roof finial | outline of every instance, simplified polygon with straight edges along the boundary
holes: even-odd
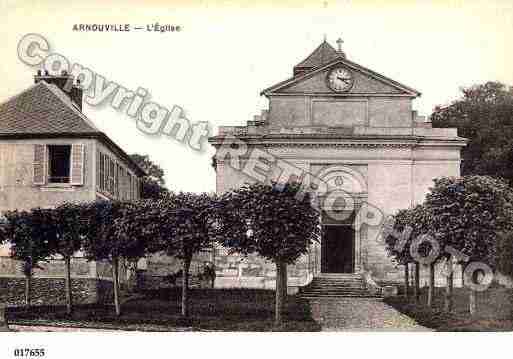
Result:
[[[325,42],[327,42],[327,37],[326,33],[324,33],[323,40]]]
[[[338,46],[338,52],[342,52],[342,45],[344,41],[340,38],[338,38],[336,42]]]

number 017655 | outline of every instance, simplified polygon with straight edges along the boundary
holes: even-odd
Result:
[[[44,357],[45,355],[45,349],[43,348],[36,348],[38,349],[30,348],[18,348],[14,349],[14,357],[20,358],[23,357],[29,358],[32,357]]]

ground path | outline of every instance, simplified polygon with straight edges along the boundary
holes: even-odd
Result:
[[[321,325],[323,331],[339,331],[343,330],[364,331],[430,331],[431,329],[422,326],[418,324],[411,318],[399,312],[379,299],[369,298],[331,298],[329,299],[310,299],[310,305],[312,317]]]

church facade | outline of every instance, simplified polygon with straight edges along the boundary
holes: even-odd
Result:
[[[466,141],[452,128],[432,128],[429,120],[412,110],[412,101],[421,95],[418,91],[349,60],[341,48],[340,40],[338,51],[325,41],[293,69],[293,76],[262,91],[269,101],[269,108],[243,126],[220,127],[218,134],[208,140],[216,149],[215,161],[218,193],[220,194],[249,182],[260,181],[300,181],[304,189],[312,193],[321,214],[322,236],[320,242],[312,245],[307,255],[288,268],[290,288],[307,285],[313,278],[324,274],[345,273],[363,274],[379,283],[396,281],[399,277],[399,271],[387,255],[379,233],[384,219],[397,211],[422,202],[434,178],[445,176],[460,176],[460,152]],[[235,255],[228,255],[224,249],[216,247],[214,259],[217,270],[216,285],[220,287],[238,287],[275,288],[275,266],[258,257],[242,258]]]

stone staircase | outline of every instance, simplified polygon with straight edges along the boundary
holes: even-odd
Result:
[[[298,295],[302,298],[310,299],[321,298],[336,298],[343,297],[366,298],[381,298],[381,294],[377,293],[373,293],[367,288],[363,276],[359,274],[329,274],[323,273],[313,279],[311,283],[304,287],[300,288]]]

